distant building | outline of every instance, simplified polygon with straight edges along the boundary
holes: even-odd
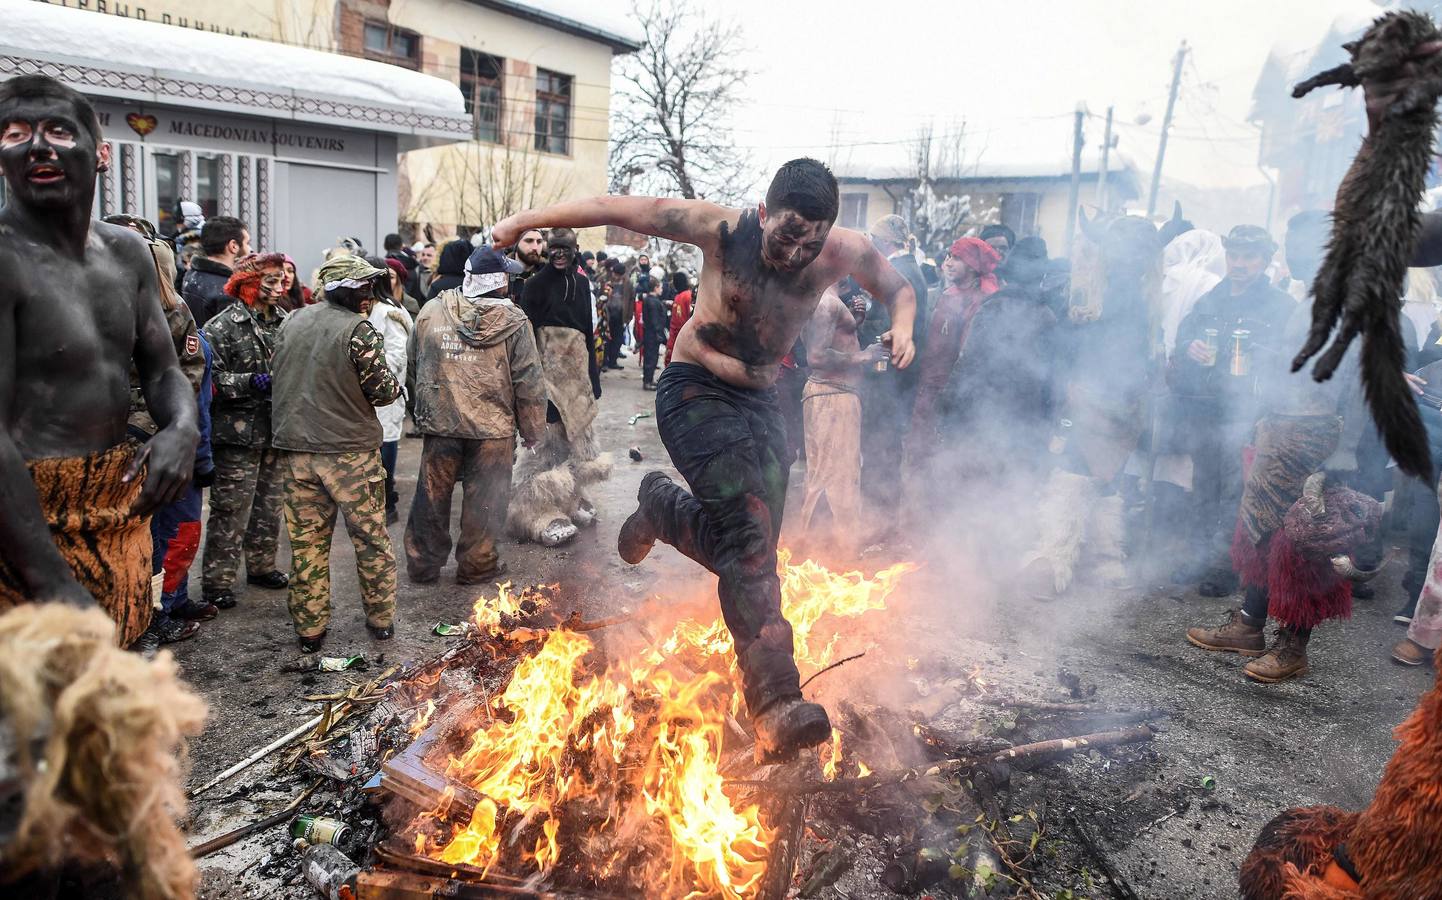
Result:
[[[52,41],[43,58],[50,64],[82,56],[93,70],[104,70],[114,44],[110,20],[143,20],[167,28],[150,39],[146,64],[160,74],[181,69],[200,83],[216,82],[219,107],[231,113],[271,116],[275,108],[267,103],[226,102],[227,87],[206,73],[212,67],[197,39],[230,37],[234,46],[253,47],[251,39],[370,60],[369,75],[349,62],[331,67],[352,74],[355,91],[391,97],[386,105],[405,106],[404,98],[429,81],[450,83],[427,91],[446,124],[410,139],[376,146],[364,165],[376,170],[392,196],[375,200],[383,235],[399,222],[439,240],[492,225],[499,218],[525,207],[607,191],[611,59],[641,47],[628,22],[605,23],[575,0],[284,0],[261,4],[216,0],[147,0],[129,3],[100,0],[39,0],[33,6],[56,16],[94,18],[94,41]],[[351,97],[324,91],[325,65],[288,71],[257,47],[251,68],[227,76],[229,84],[243,91],[258,86],[318,97],[328,123],[373,124]],[[198,159],[191,180],[180,170],[176,183],[198,190],[211,164],[207,146],[180,143]],[[117,97],[126,91],[119,75],[88,82],[96,97]],[[165,187],[159,187],[140,210],[150,217],[167,217]],[[127,138],[164,150],[165,130]],[[586,246],[603,246],[604,229],[589,229],[580,236]],[[219,196],[201,201],[227,213],[239,212],[239,198],[226,207]],[[23,70],[28,63],[0,64],[0,79]],[[12,42],[0,28],[0,56]],[[354,221],[361,211],[354,210],[340,222]],[[158,102],[158,96],[137,96],[138,101]],[[35,48],[13,48],[35,57]],[[310,251],[289,241],[286,248]]]
[[[1060,256],[1066,233],[1067,213],[1071,184],[1071,160],[1059,159],[1050,163],[979,163],[968,167],[965,175],[931,179],[932,194],[939,200],[963,196],[970,197],[971,216],[961,227],[970,234],[984,225],[999,222],[1012,228],[1018,236],[1038,235],[1047,240],[1054,254]],[[896,174],[883,168],[868,170],[854,168],[838,173],[841,195],[840,225],[864,231],[885,215],[900,214],[915,226],[924,201],[918,200],[920,181],[915,175]],[[1119,209],[1140,196],[1139,180],[1133,164],[1114,151],[1110,154],[1104,202],[1107,209]],[[1099,154],[1084,152],[1079,200],[1083,208],[1095,208],[1100,167]]]

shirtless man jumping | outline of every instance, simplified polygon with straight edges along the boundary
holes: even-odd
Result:
[[[689,493],[660,472],[649,472],[642,481],[638,509],[621,528],[618,550],[627,563],[640,563],[658,538],[717,574],[722,614],[733,637],[746,701],[756,731],[759,754],[768,759],[783,759],[829,738],[831,725],[823,707],[802,701],[790,626],[782,614],[776,551],[791,460],[774,387],[782,361],[813,314],[823,290],[848,275],[890,309],[894,329],[884,339],[898,368],[912,362],[913,290],[861,233],[832,227],[839,210],[837,182],[825,165],[807,158],[783,164],[756,210],[731,209],[700,201],[620,196],[598,197],[520,213],[497,224],[492,238],[499,247],[514,243],[527,227],[614,225],[699,247],[704,255],[699,305],[677,337],[672,362],[659,379],[656,406],[659,432],[675,465],[692,488]]]
[[[47,76],[22,76],[0,83],[0,163],[11,197],[0,213],[0,408],[0,611],[26,601],[61,601],[84,605],[103,604],[116,622],[121,645],[128,645],[147,627],[151,610],[149,512],[180,498],[190,479],[198,436],[195,396],[180,369],[158,294],[155,262],[145,241],[131,229],[91,219],[97,173],[110,165],[110,147],[102,141],[97,115],[85,97]],[[139,371],[143,397],[160,430],[140,448],[126,442],[132,359]]]

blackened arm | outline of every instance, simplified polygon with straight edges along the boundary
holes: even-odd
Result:
[[[358,376],[363,394],[373,407],[384,407],[394,402],[402,395],[402,386],[387,364],[383,337],[369,321],[361,320],[351,335],[349,354]]]
[[[13,300],[0,293],[0,554],[19,578],[26,593],[34,600],[69,599],[82,601],[88,596],[51,540],[50,530],[42,511],[34,482],[11,432],[16,391],[16,314]]]

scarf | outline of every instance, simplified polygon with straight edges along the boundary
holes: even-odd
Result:
[[[979,275],[979,288],[983,294],[988,295],[999,289],[999,283],[994,273],[1001,260],[999,253],[987,243],[978,238],[960,238],[953,243],[949,253]]]

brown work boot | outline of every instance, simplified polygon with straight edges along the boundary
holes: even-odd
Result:
[[[1421,666],[1431,661],[1433,656],[1434,652],[1413,641],[1409,638],[1404,638],[1392,648],[1391,656],[1394,661],[1407,666]]]
[[[618,553],[625,562],[632,565],[639,564],[649,553],[658,537],[655,529],[645,514],[645,498],[657,483],[664,481],[668,483],[672,480],[660,471],[648,472],[643,478],[638,493],[638,509],[629,516],[620,529],[617,543]]]
[[[1305,641],[1293,630],[1285,627],[1280,629],[1272,646],[1265,655],[1246,664],[1242,669],[1247,678],[1266,683],[1278,683],[1306,674],[1309,670]]]
[[[752,722],[756,735],[756,754],[758,762],[768,764],[788,761],[801,749],[819,745],[831,737],[831,725],[825,709],[818,704],[807,702],[798,696],[773,702],[753,717]]]
[[[1255,622],[1238,608],[1228,611],[1228,620],[1222,625],[1215,628],[1192,627],[1188,629],[1186,636],[1188,641],[1197,646],[1210,651],[1233,652],[1249,657],[1261,656],[1267,650],[1263,630],[1264,622]]]

